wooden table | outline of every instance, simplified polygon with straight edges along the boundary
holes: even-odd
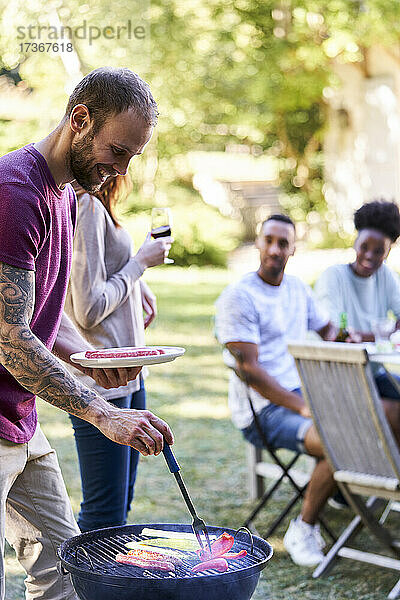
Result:
[[[368,345],[366,344],[365,346],[367,350],[370,362],[379,363],[385,370],[387,375],[394,387],[400,395],[400,381],[386,368],[386,364],[393,365],[400,365],[400,351],[394,351],[385,353],[379,352],[375,350],[375,344]]]
[[[372,349],[367,348],[368,355],[371,362],[379,363],[384,365],[385,364],[400,365],[400,352],[395,351],[388,353],[383,353],[377,352]]]

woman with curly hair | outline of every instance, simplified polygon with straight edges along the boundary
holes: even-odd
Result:
[[[349,327],[352,331],[352,341],[374,342],[375,338],[373,331],[374,322],[387,317],[390,310],[397,318],[396,329],[400,329],[400,282],[398,276],[384,262],[388,256],[392,245],[400,235],[400,213],[396,203],[382,200],[375,200],[361,206],[354,214],[354,224],[357,231],[357,236],[354,245],[356,256],[352,263],[331,266],[321,275],[315,286],[317,297],[328,310],[332,321],[337,324],[341,313],[347,313]],[[377,387],[384,402],[386,413],[398,440],[400,440],[400,402],[400,396],[384,370],[376,365],[373,370]],[[400,381],[400,377],[395,376]]]

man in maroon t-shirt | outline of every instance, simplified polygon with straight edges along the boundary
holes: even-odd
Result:
[[[62,121],[46,138],[0,158],[0,530],[0,600],[4,599],[5,590],[3,556],[5,536],[10,541],[28,575],[26,582],[26,599],[61,600],[77,599],[68,577],[62,577],[57,574],[55,549],[65,538],[79,534],[55,455],[37,424],[35,396],[91,423],[113,441],[134,447],[144,455],[160,454],[164,437],[169,444],[173,443],[172,432],[166,423],[149,412],[117,408],[77,381],[57,358],[70,362],[70,355],[79,350],[92,350],[91,346],[83,339],[63,312],[64,303],[71,263],[72,246],[76,215],[76,199],[70,183],[74,179],[89,192],[96,192],[108,177],[126,173],[131,158],[141,153],[150,138],[157,119],[157,108],[148,86],[135,74],[127,69],[103,68],[92,72],[79,83],[71,95]],[[136,377],[140,369],[92,369],[88,372],[102,387],[117,387]]]

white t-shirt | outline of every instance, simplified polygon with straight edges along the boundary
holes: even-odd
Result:
[[[346,312],[348,317],[348,325],[358,331],[368,332],[372,330],[374,321],[381,318],[386,318],[388,311],[392,310],[398,320],[400,316],[400,284],[398,276],[384,264],[370,277],[360,277],[355,274],[349,264],[340,264],[329,267],[320,277],[315,286],[316,296],[328,311],[333,323],[339,327],[340,313]]]
[[[237,341],[253,343],[258,346],[258,362],[283,387],[289,391],[300,387],[300,382],[294,360],[286,348],[289,341],[298,341],[304,339],[308,330],[319,330],[327,324],[329,318],[327,313],[317,307],[311,289],[298,278],[285,274],[280,286],[273,286],[263,281],[255,271],[246,275],[237,283],[226,288],[216,302],[216,335],[221,344]],[[247,399],[245,384],[232,372],[230,376],[229,395],[229,403],[234,424],[241,429],[250,425],[253,418]],[[269,404],[268,400],[250,387],[251,396],[257,413]],[[229,354],[226,350],[226,363],[233,364]]]

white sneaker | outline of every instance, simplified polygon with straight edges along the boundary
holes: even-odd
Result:
[[[310,525],[304,522],[299,517],[295,520],[292,520],[283,540],[284,545],[294,563],[301,566],[316,566],[323,560],[324,556],[321,550],[321,540],[323,540],[318,527]]]
[[[326,547],[326,543],[320,532],[320,526],[321,525],[317,524],[313,526],[314,531],[314,535],[317,541],[318,545],[321,550],[325,548]]]

